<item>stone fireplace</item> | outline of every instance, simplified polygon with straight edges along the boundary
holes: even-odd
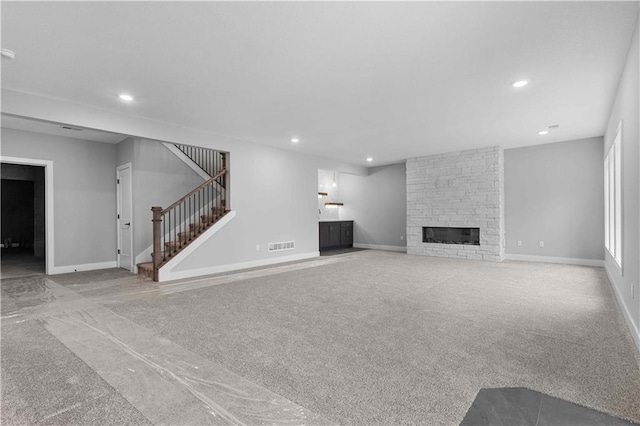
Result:
[[[500,261],[504,259],[504,154],[501,146],[485,148],[407,159],[407,250],[408,254]]]

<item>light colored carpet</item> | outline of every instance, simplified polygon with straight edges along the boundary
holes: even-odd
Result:
[[[637,353],[617,307],[603,270],[598,268],[519,262],[495,263],[411,256],[399,253],[368,250],[343,256],[343,261],[165,295],[155,293],[123,303],[105,303],[108,308],[270,390],[329,419],[344,424],[459,424],[480,388],[503,387],[525,387],[638,422],[640,418],[640,375]]]

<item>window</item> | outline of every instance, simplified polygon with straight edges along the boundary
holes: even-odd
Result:
[[[622,210],[621,153],[622,121],[618,127],[614,140],[610,148],[605,157],[604,166],[605,212],[605,246],[620,268],[622,265]]]

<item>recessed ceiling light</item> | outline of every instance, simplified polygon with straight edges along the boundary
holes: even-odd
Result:
[[[539,135],[545,135],[549,133],[549,131],[547,130],[541,130],[543,131],[539,131],[538,134]]]
[[[126,101],[128,102],[133,101],[134,97],[128,94],[123,94],[125,93],[121,94],[120,93],[119,97],[121,100]]]
[[[297,143],[299,142],[299,138],[292,138],[291,141],[293,143]]]
[[[372,162],[373,160],[373,158],[371,157],[367,157],[366,160],[368,162]]]
[[[527,80],[520,80],[512,83],[512,87],[516,88],[520,88],[525,86],[530,82]]]

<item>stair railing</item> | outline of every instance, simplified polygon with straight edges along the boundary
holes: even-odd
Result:
[[[153,273],[153,280],[158,281],[160,268],[183,249],[192,241],[218,221],[227,213],[228,185],[227,153],[216,151],[217,157],[214,166],[219,170],[212,177],[166,208],[158,207],[152,207],[153,217],[153,251],[152,255]]]
[[[224,152],[217,151],[205,148],[179,144],[174,144],[178,149],[195,163],[206,173],[210,176],[214,176],[220,170],[219,165],[221,160],[221,156],[224,156]]]

